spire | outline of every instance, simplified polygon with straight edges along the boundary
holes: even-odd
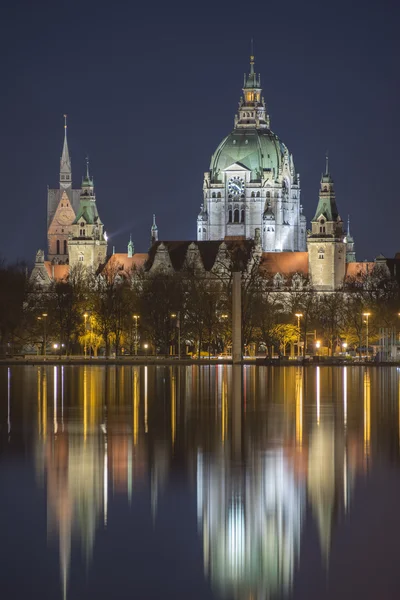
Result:
[[[131,234],[130,235],[130,239],[128,245],[128,258],[132,258],[132,257],[134,253],[134,243],[133,245]]]
[[[155,243],[154,242],[158,241],[158,228],[156,224],[156,217],[154,213],[153,216],[153,223],[151,229],[151,244]]]
[[[350,215],[348,215],[347,228],[347,237],[350,237],[351,236],[350,231]]]
[[[327,150],[326,152],[326,162],[325,175],[329,175],[329,155]]]
[[[92,195],[94,195],[94,189],[93,191],[94,185],[93,178],[90,177],[89,164],[89,158],[90,157],[86,156],[86,174],[82,181],[82,190],[83,192],[89,188],[91,189]]]
[[[253,75],[254,75],[254,55],[253,42],[253,38],[251,38],[251,47],[250,64],[250,74]]]
[[[61,158],[60,163],[60,188],[64,189],[72,186],[72,179],[71,164],[67,140],[67,116],[68,115],[64,114],[64,138],[63,149]]]

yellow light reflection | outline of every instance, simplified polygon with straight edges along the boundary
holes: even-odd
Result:
[[[222,384],[221,391],[221,440],[223,444],[225,442],[227,427],[227,417],[228,413],[227,396],[228,395],[227,390],[227,376],[226,365],[224,365],[223,370]]]
[[[296,443],[300,446],[302,445],[303,435],[303,371],[301,367],[298,367],[296,371]]]
[[[83,422],[84,436],[84,440],[86,443],[87,433],[87,368],[85,365],[83,368]]]
[[[344,421],[344,426],[346,429],[347,423],[347,367],[343,367],[343,401]]]
[[[319,426],[320,420],[320,368],[318,365],[316,368],[316,383],[317,403],[317,423]]]
[[[176,432],[176,377],[171,366],[171,432],[172,446],[175,442]]]
[[[147,434],[148,430],[148,368],[146,365],[144,368],[144,419],[145,431]]]
[[[41,436],[41,417],[42,419],[41,412],[41,387],[42,383],[41,378],[41,369],[42,368],[38,367],[37,372],[37,392],[38,414],[38,433],[40,438]]]
[[[370,416],[371,411],[370,400],[370,374],[367,369],[364,374],[364,454],[367,458],[370,453]]]
[[[133,398],[134,402],[133,411],[133,429],[134,445],[137,445],[138,438],[139,416],[139,405],[138,382],[138,372],[135,367],[133,374]]]
[[[54,397],[54,434],[57,434],[58,429],[57,414],[57,402],[58,380],[58,367],[54,365],[54,372],[53,370],[54,376],[54,383],[53,381],[54,387],[54,391],[53,389]]]
[[[43,382],[42,405],[42,426],[43,438],[46,439],[47,431],[47,376],[46,367],[43,371]]]

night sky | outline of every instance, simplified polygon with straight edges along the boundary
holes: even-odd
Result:
[[[250,39],[254,36],[256,64],[271,120],[271,126],[293,154],[296,170],[301,174],[302,202],[308,220],[312,218],[317,204],[319,183],[328,148],[331,172],[335,181],[339,212],[345,222],[350,212],[358,260],[372,259],[380,253],[392,257],[400,248],[398,229],[400,211],[398,138],[400,133],[399,98],[400,83],[398,26],[400,13],[398,3],[390,1],[245,3],[241,2],[67,2],[9,2],[2,10],[0,30],[1,115],[0,156],[2,195],[0,255],[11,261],[21,258],[32,263],[37,248],[46,248],[46,186],[57,187],[63,136],[63,113],[68,113],[68,132],[74,187],[79,187],[88,153],[94,178],[99,212],[116,251],[125,253],[130,232],[137,252],[148,250],[152,213],[156,213],[160,239],[196,239],[196,219],[202,199],[203,175],[219,142],[231,131],[245,72],[249,67]]]

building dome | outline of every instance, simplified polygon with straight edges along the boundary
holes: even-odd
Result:
[[[287,148],[279,139],[276,135],[267,128],[253,128],[245,129],[235,128],[220,144],[212,157],[210,166],[211,176],[211,181],[216,182],[222,179],[222,171],[236,162],[251,170],[251,181],[261,180],[261,173],[266,176],[270,173],[276,176],[283,160],[284,154],[287,153]]]

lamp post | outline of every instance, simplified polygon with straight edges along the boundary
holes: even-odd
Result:
[[[366,312],[364,312],[363,315],[366,319],[366,343],[367,361],[369,358],[369,318],[371,314],[372,313]]]
[[[140,317],[139,315],[135,314],[134,313],[133,318],[135,322],[135,356],[137,356],[138,352],[138,320]]]
[[[300,355],[300,333],[301,335],[300,328],[300,318],[304,316],[303,315],[302,313],[295,313],[295,315],[297,318],[298,336],[298,358]]]
[[[87,338],[86,340],[87,334],[87,320],[88,314],[86,311],[83,316],[84,316],[85,327],[84,346],[84,356],[86,360],[87,354]]]
[[[178,330],[178,359],[180,359],[181,353],[181,336],[180,317],[180,311],[176,312],[178,313],[173,313],[171,314],[171,318],[176,318],[176,326]]]
[[[46,325],[48,313],[42,313],[44,328],[44,357],[46,357],[47,336],[47,330]]]

